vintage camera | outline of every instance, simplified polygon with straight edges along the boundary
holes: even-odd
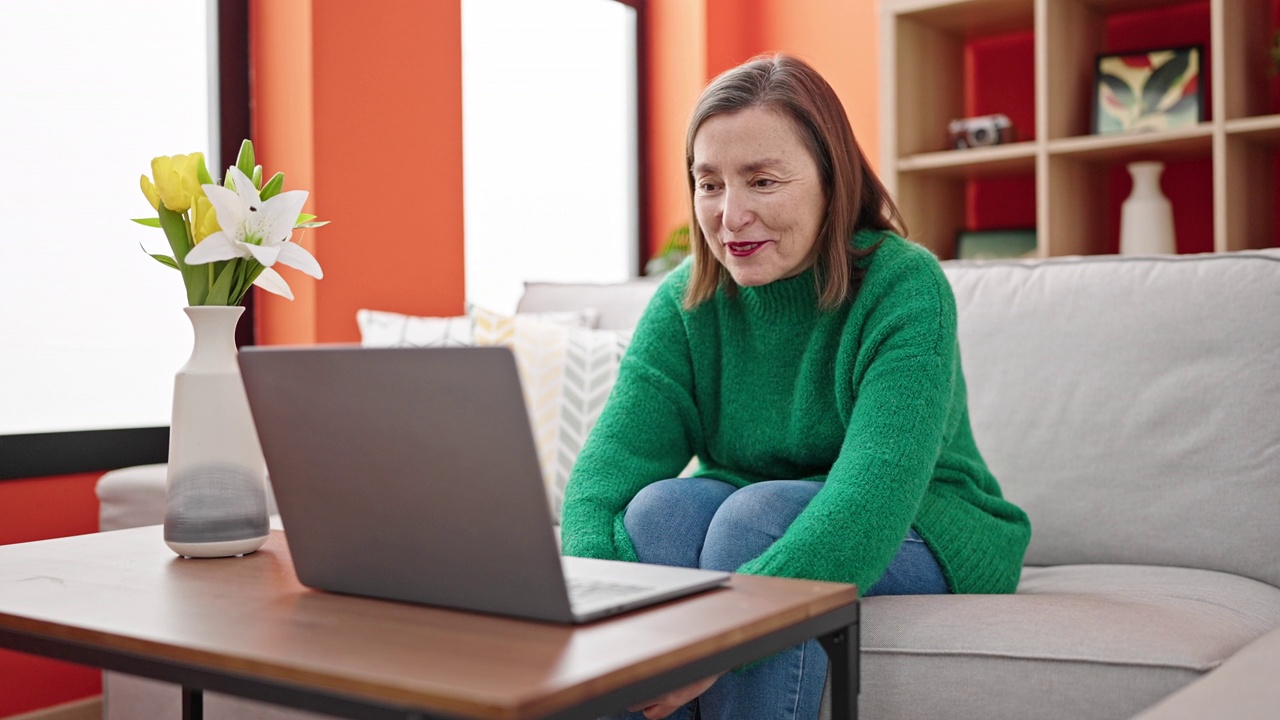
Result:
[[[956,149],[989,146],[1013,142],[1016,134],[1011,122],[1007,116],[1002,114],[980,116],[953,120],[947,125],[951,142]]]

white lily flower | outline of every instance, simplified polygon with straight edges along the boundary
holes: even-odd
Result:
[[[191,248],[185,259],[186,264],[192,265],[239,258],[253,258],[263,265],[265,269],[253,283],[271,292],[293,299],[292,294],[283,278],[271,268],[277,262],[293,267],[318,279],[323,277],[322,270],[314,257],[298,244],[289,241],[296,222],[308,195],[307,191],[292,191],[284,192],[263,201],[251,180],[235,166],[228,169],[235,187],[234,191],[215,184],[202,185],[206,196],[213,207],[221,230],[211,234]]]

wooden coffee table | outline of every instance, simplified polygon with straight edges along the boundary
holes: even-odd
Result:
[[[166,548],[159,526],[0,547],[0,647],[96,666],[183,685],[185,718],[201,718],[202,691],[215,691],[347,718],[594,718],[816,637],[831,655],[833,718],[856,717],[858,634],[857,593],[850,585],[735,575],[728,587],[583,626],[565,626],[318,592],[298,584],[283,533],[275,532],[263,549],[247,557],[209,560],[179,559]]]

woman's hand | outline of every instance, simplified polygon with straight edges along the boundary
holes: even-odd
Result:
[[[724,673],[720,673],[677,689],[648,702],[628,707],[629,711],[641,711],[648,720],[659,720],[667,717],[687,703],[698,697],[713,685]]]

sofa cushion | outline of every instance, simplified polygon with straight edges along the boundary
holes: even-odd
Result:
[[[1249,644],[1216,670],[1140,715],[1134,720],[1183,720],[1209,718],[1220,720],[1274,720],[1280,710],[1280,685],[1275,681],[1280,672],[1280,628]]]
[[[977,442],[1008,498],[1026,510],[1033,524],[1027,564],[1124,563],[1194,567],[1232,572],[1280,586],[1280,565],[1273,550],[1280,545],[1280,401],[1280,250],[1152,258],[1101,257],[1022,262],[943,264],[956,295],[962,359],[969,390],[971,419]]]
[[[1148,566],[1094,565],[1025,569],[1017,595],[887,596],[864,599],[862,613],[862,715],[874,718],[948,717],[953,718],[1127,718],[1212,669],[1252,641],[1280,624],[1280,589],[1245,578],[1212,571]]]

